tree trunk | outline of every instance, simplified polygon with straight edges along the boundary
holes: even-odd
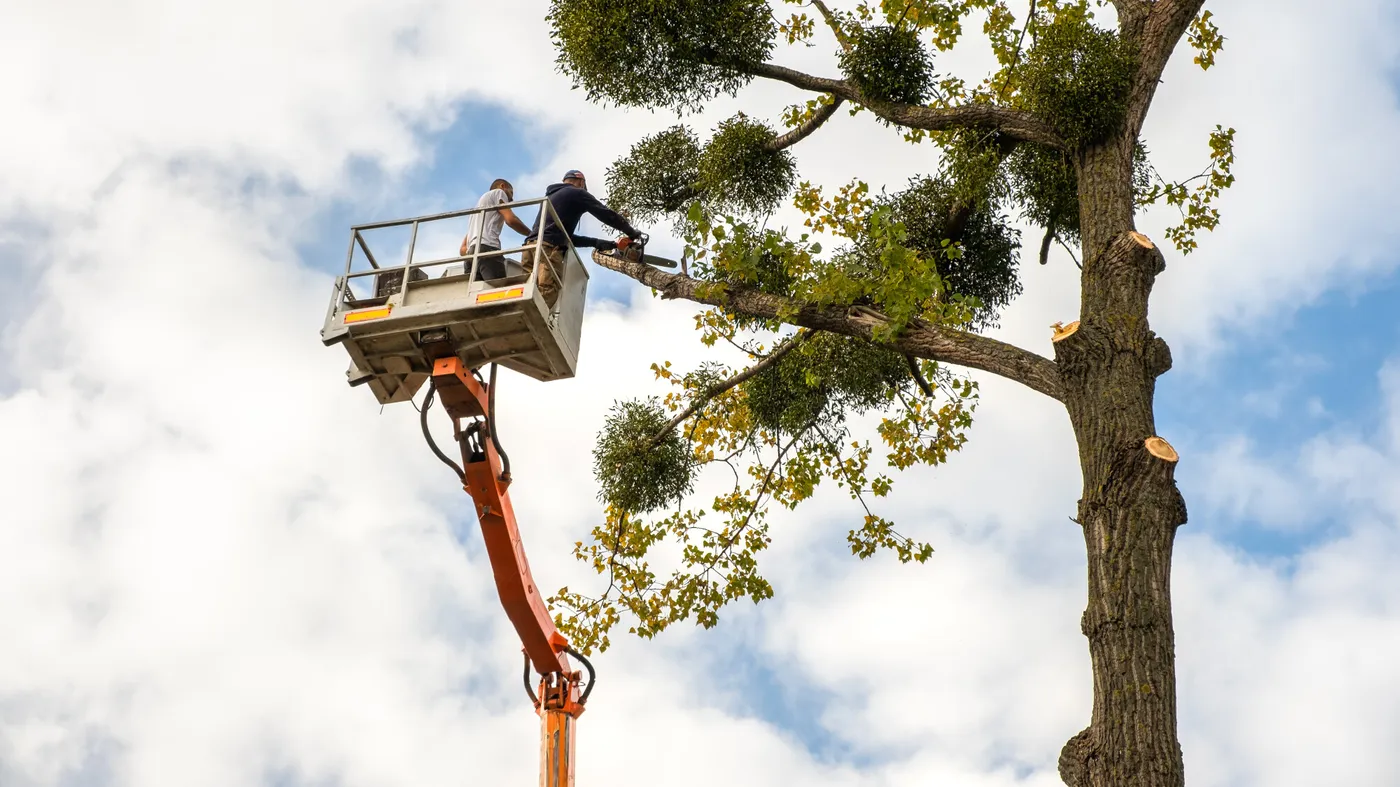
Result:
[[[1148,329],[1147,300],[1156,275],[1165,267],[1161,251],[1132,228],[1131,139],[1119,138],[1086,151],[1078,158],[1084,262],[1080,325],[1056,336],[1055,353],[1065,390],[1064,399],[1079,445],[1084,490],[1078,512],[1088,556],[1088,604],[1080,625],[1089,642],[1095,697],[1090,725],[1066,743],[1059,760],[1060,775],[1069,787],[1182,787],[1185,771],[1177,735],[1174,647],[1170,594],[1171,555],[1176,528],[1187,520],[1184,502],[1174,482],[1175,452],[1154,434],[1153,399],[1155,380],[1171,366],[1168,346]]]

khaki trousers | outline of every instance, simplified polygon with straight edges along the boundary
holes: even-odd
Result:
[[[541,241],[538,248],[547,262],[540,272],[537,284],[540,292],[551,311],[555,306],[560,294],[565,274],[564,249]],[[533,274],[536,249],[527,249],[522,254],[522,266],[527,274]]]

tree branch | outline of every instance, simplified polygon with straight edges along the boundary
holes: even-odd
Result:
[[[1128,15],[1124,15],[1124,8],[1120,8],[1120,28],[1125,36],[1138,42],[1139,60],[1138,70],[1129,98],[1126,132],[1132,140],[1137,138],[1168,60],[1206,0],[1158,0],[1145,9],[1137,0],[1118,0],[1128,8]]]
[[[765,357],[742,372],[736,374],[706,389],[691,405],[671,419],[664,427],[651,437],[649,443],[652,448],[678,425],[702,408],[716,397],[748,380],[775,363],[790,351],[809,339],[815,334],[812,330],[799,332],[776,347]]]
[[[833,32],[838,42],[844,50],[850,51],[851,44],[847,36],[833,13],[822,0],[812,0],[812,4],[820,11],[827,24]]]
[[[1030,0],[1028,15],[1018,37],[1012,60],[1008,67],[1007,75],[998,94],[998,101],[1005,99],[1005,92],[1010,83],[1016,67],[1019,62],[1025,35],[1030,26],[1034,23],[1035,18],[1036,0]]]
[[[820,306],[748,289],[726,290],[685,275],[666,273],[642,263],[629,261],[594,251],[593,258],[598,265],[622,274],[658,291],[667,299],[681,299],[721,307],[736,313],[763,319],[777,319],[802,327],[872,340],[874,329],[889,321],[880,313],[860,307]],[[1059,372],[1054,361],[1010,344],[975,334],[915,320],[910,322],[890,345],[893,349],[918,357],[993,373],[1024,385],[1057,400],[1062,400],[1064,395]]]
[[[934,396],[934,391],[923,375],[917,363],[912,355],[906,353],[905,356],[911,375],[919,387],[926,397],[931,398]]]
[[[776,152],[792,146],[809,136],[828,120],[842,104],[844,99],[836,95],[831,103],[817,110],[811,118],[772,140],[764,146],[764,150],[771,152]]]
[[[1040,144],[1063,150],[1066,144],[1050,125],[1026,111],[988,104],[971,104],[949,108],[940,108],[878,102],[867,97],[855,86],[845,81],[815,76],[774,64],[765,63],[743,66],[752,75],[783,82],[808,91],[829,93],[865,107],[881,118],[905,127],[936,131],[960,128],[995,130],[1015,140]]]

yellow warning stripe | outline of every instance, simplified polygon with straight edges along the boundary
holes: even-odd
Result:
[[[475,296],[475,303],[484,303],[517,298],[522,296],[524,291],[524,286],[515,286],[510,288],[479,293]]]
[[[385,306],[346,313],[342,321],[346,324],[368,320],[377,319],[389,316],[391,309],[390,304]]]

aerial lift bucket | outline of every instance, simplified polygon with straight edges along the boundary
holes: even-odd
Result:
[[[556,270],[539,251],[540,241],[494,253],[472,249],[470,254],[415,261],[421,227],[500,208],[473,209],[353,227],[343,274],[337,278],[321,333],[323,344],[342,344],[352,360],[347,376],[350,385],[367,385],[381,404],[411,400],[427,379],[436,358],[456,356],[473,369],[493,362],[540,381],[569,378],[575,375],[589,274],[571,244],[564,249],[562,270]],[[398,228],[410,228],[405,263],[395,267],[382,267],[365,238],[369,232]],[[503,279],[484,279],[480,263],[493,256],[504,257],[508,274]],[[554,304],[547,303],[539,285],[543,274],[562,284]],[[543,198],[502,205],[516,210],[536,204],[553,215],[552,205]],[[540,261],[528,275],[513,254],[530,255]],[[367,266],[356,269],[360,257]]]
[[[501,602],[523,644],[526,689],[541,720],[540,787],[574,787],[575,724],[594,685],[593,666],[557,630],[530,573],[508,491],[510,466],[495,434],[494,395],[497,364],[544,382],[575,375],[588,274],[571,245],[563,251],[563,270],[556,270],[538,251],[538,243],[504,251],[534,254],[538,263],[530,273],[507,257],[505,279],[481,279],[481,252],[420,262],[413,260],[420,226],[435,221],[471,216],[486,208],[353,227],[344,275],[338,276],[321,334],[324,344],[341,344],[350,355],[349,384],[367,386],[381,404],[410,400],[425,383],[430,387],[419,411],[423,432],[435,454],[453,468],[474,502]],[[411,226],[405,265],[381,268],[363,235],[370,230]],[[438,396],[451,419],[462,458],[459,466],[436,446],[427,427],[427,413]],[[538,284],[546,271],[560,284],[555,302],[548,303]],[[535,204],[554,215],[549,201],[538,198],[502,206],[516,208]],[[366,271],[352,269],[358,248],[370,266]],[[491,382],[482,380],[477,370],[490,363]],[[589,673],[586,682],[569,658],[577,659]],[[536,688],[531,687],[531,668],[541,676]]]

